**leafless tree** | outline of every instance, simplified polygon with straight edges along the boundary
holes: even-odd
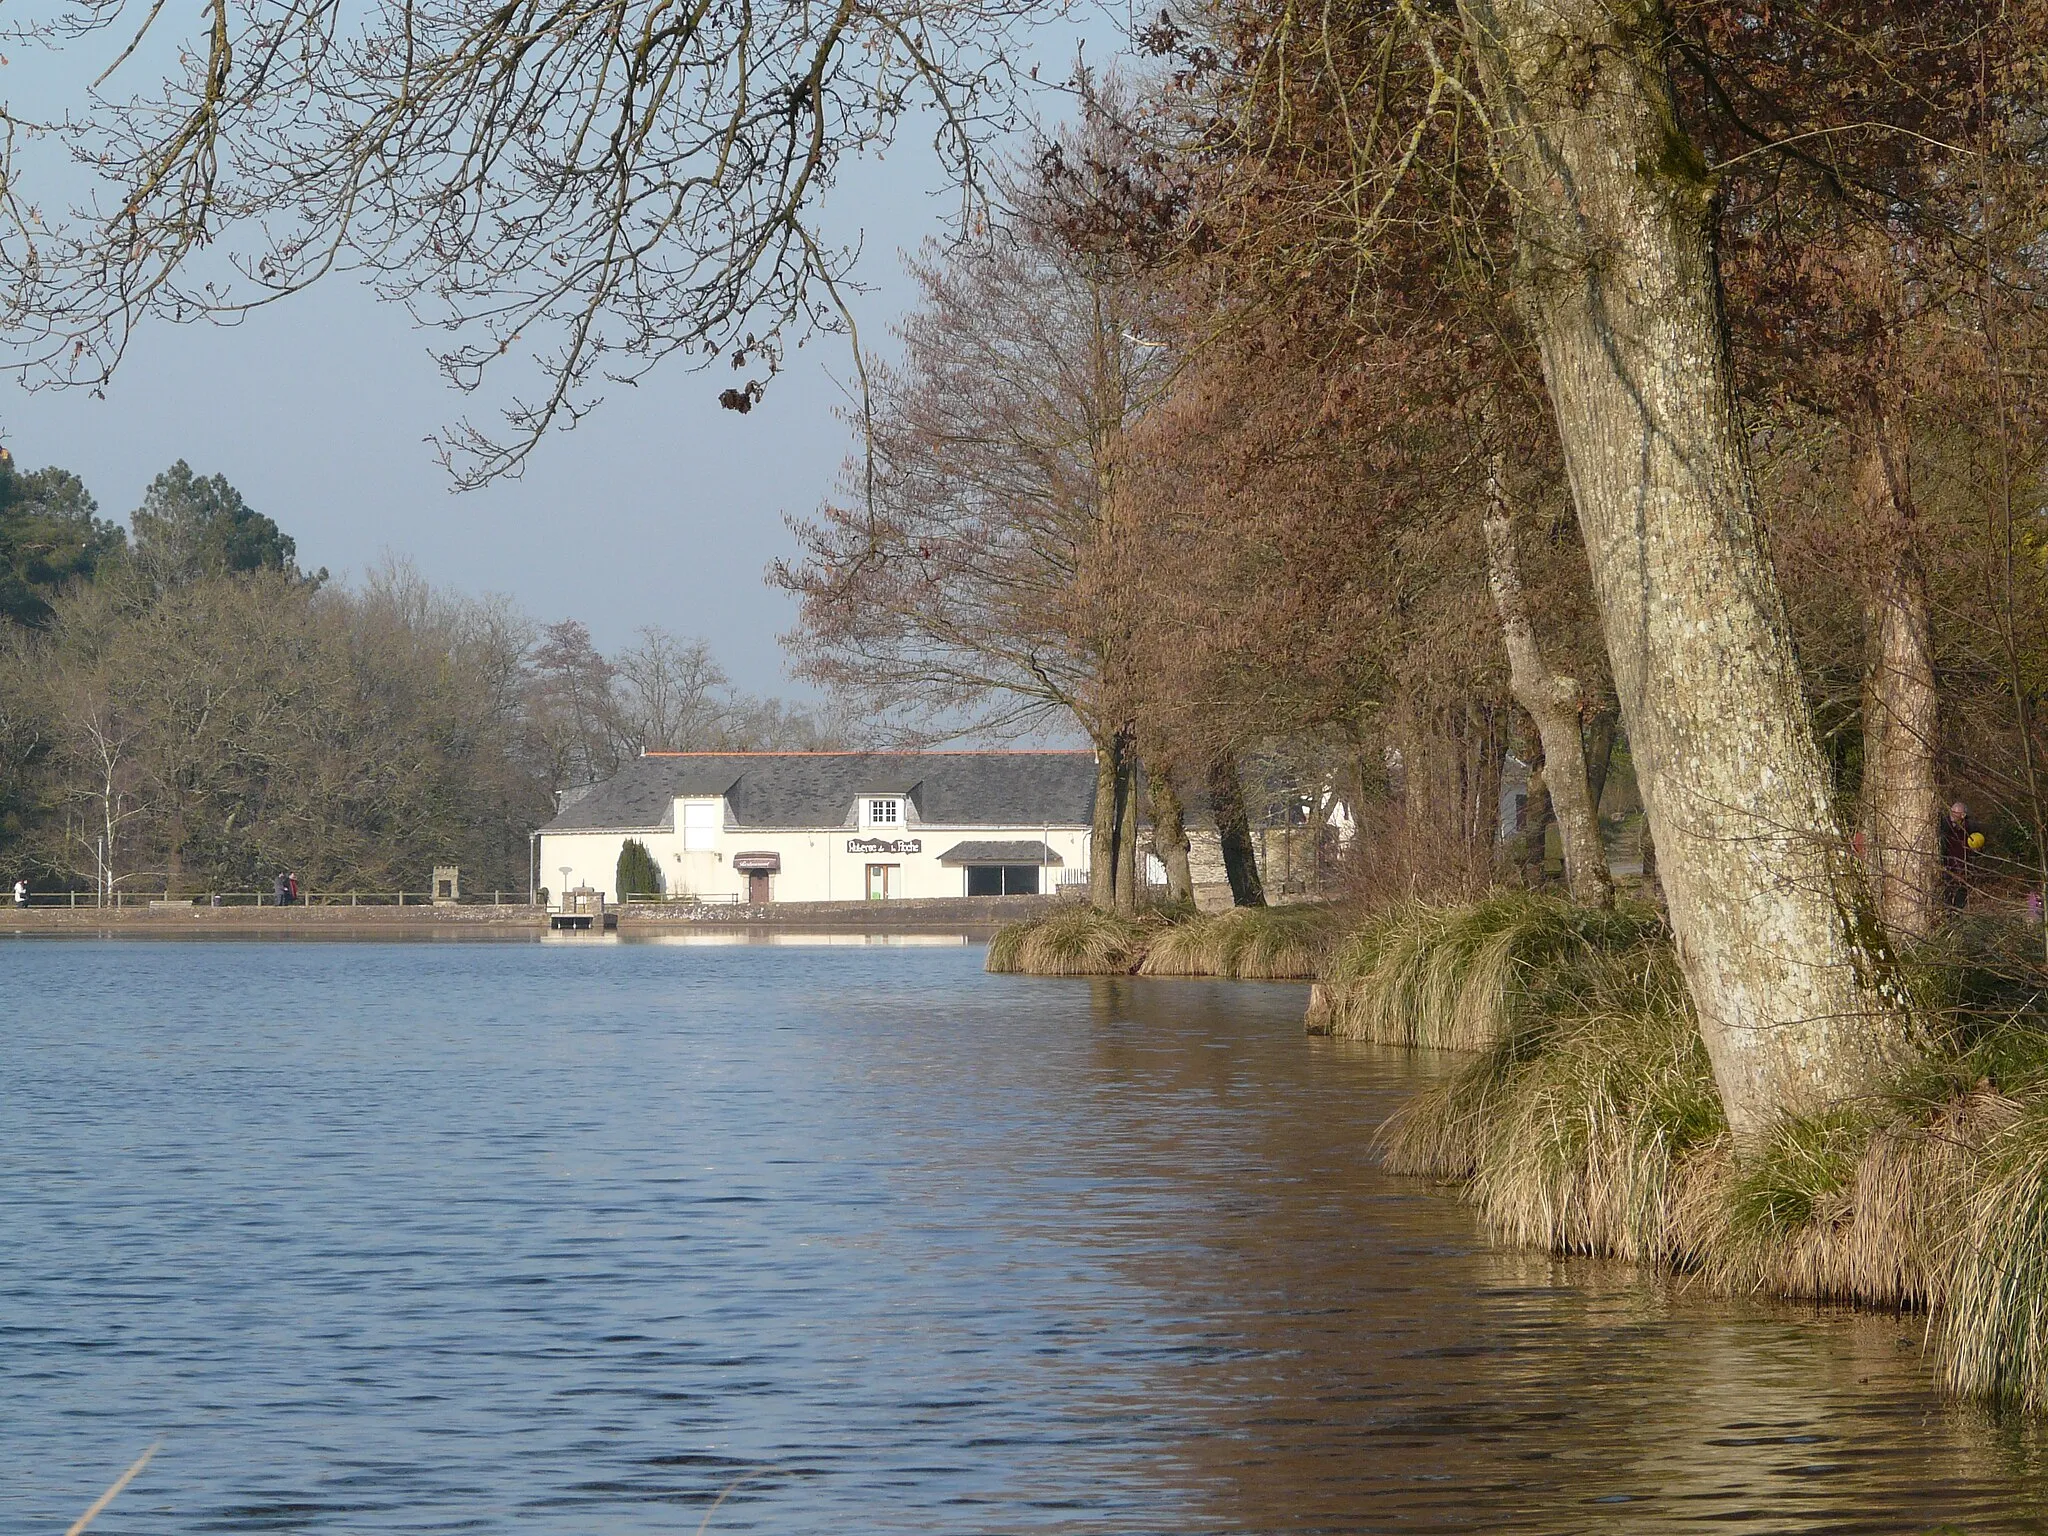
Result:
[[[511,390],[500,427],[459,423],[441,441],[463,484],[516,469],[541,434],[590,410],[606,383],[630,383],[668,357],[728,360],[739,375],[726,403],[751,406],[789,338],[852,322],[841,299],[856,248],[828,239],[817,219],[818,201],[851,159],[885,147],[919,105],[934,109],[937,150],[965,188],[975,186],[982,135],[1008,120],[1008,27],[1033,7],[1018,0],[828,0],[821,4],[674,5],[668,0],[603,0],[565,7],[536,1],[378,0],[367,6],[207,0],[188,33],[178,12],[136,0],[73,0],[11,29],[13,47],[58,46],[76,54],[103,38],[109,56],[88,101],[57,125],[97,192],[63,220],[0,175],[0,257],[15,269],[10,318],[39,378],[96,386],[109,376],[144,318],[231,317],[348,270],[451,336],[440,363],[457,388],[474,391],[504,360],[525,360],[529,384]],[[131,82],[167,60],[162,84]]]
[[[794,525],[803,558],[774,566],[773,580],[802,599],[801,621],[789,640],[805,676],[863,698],[910,733],[1012,732],[1076,722],[1096,746],[1101,767],[1093,871],[1102,905],[1135,904],[1135,862],[1138,774],[1133,591],[1123,486],[1127,431],[1163,380],[1168,362],[1147,332],[1149,308],[1125,252],[1083,247],[1068,236],[1042,183],[1018,199],[1023,214],[976,247],[944,253],[929,248],[913,267],[923,301],[901,328],[902,362],[876,376],[871,501],[863,463],[849,469],[845,499]]]
[[[622,706],[629,731],[642,750],[702,750],[715,746],[729,734],[736,703],[728,678],[702,639],[686,640],[650,625],[639,630],[637,644],[615,657],[612,665],[623,692]]]

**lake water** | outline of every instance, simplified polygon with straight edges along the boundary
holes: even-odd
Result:
[[[1943,1405],[1929,1392],[1917,1322],[1705,1299],[1623,1268],[1490,1253],[1465,1208],[1425,1186],[1374,1172],[1370,1132],[1425,1063],[1301,1036],[1298,987],[985,977],[978,947],[19,941],[0,943],[0,1532],[58,1533],[147,1444],[163,1447],[96,1532],[694,1532],[723,1490],[712,1532],[1885,1531],[2048,1529],[2041,1442],[2032,1430]]]

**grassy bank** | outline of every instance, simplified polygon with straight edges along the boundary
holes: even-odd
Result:
[[[1341,915],[1330,906],[1301,904],[1281,907],[1236,909],[1222,914],[1125,917],[1083,906],[1068,907],[1050,915],[1004,927],[990,944],[988,971],[1056,976],[1119,974],[1306,980],[1316,975],[1319,963],[1340,931]]]
[[[1348,1032],[1421,1043],[1484,1042],[1454,1073],[1409,1102],[1380,1133],[1387,1168],[1454,1182],[1498,1241],[1561,1253],[1606,1255],[1661,1265],[1719,1290],[1926,1312],[1941,1380],[1952,1392],[2038,1410],[2048,1406],[2048,1015],[2020,971],[1956,952],[1923,956],[1914,968],[1932,1041],[1921,1063],[1868,1101],[1820,1120],[1790,1123],[1738,1164],[1670,947],[1642,913],[1572,919],[1522,897],[1471,908],[1399,915],[1379,936],[1357,936],[1333,957],[1331,1017]],[[1432,1028],[1422,1016],[1434,1008],[1451,1017]]]
[[[1484,1048],[1517,1023],[1545,1017],[1569,1005],[1571,991],[1584,984],[1589,961],[1618,976],[1641,971],[1644,986],[1660,986],[1670,957],[1658,913],[1647,905],[1625,904],[1613,912],[1594,911],[1551,897],[1508,892],[1473,905],[1402,904],[1351,930],[1329,950],[1310,998],[1309,1030],[1388,1044],[1471,1050]]]
[[[1668,934],[1651,907],[1593,913],[1552,898],[1510,893],[1468,906],[1404,905],[1345,931],[1332,907],[1280,908],[1177,921],[1121,918],[1078,907],[1005,929],[990,950],[989,969],[1059,975],[1315,976],[1308,1027],[1353,1038],[1464,1053],[1449,1074],[1405,1105],[1379,1134],[1386,1168],[1452,1183],[1502,1244],[1655,1264],[1717,1290],[1924,1312],[1941,1382],[1955,1394],[2048,1411],[2048,978],[2030,958],[2000,953],[1995,929],[1954,934],[1908,966],[1929,1043],[1919,1064],[1867,1101],[1821,1120],[1789,1123],[1738,1164]]]

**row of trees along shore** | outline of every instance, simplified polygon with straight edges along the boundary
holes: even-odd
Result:
[[[1132,908],[1142,799],[1174,855],[1174,804],[1202,797],[1228,822],[1244,761],[1289,756],[1360,808],[1361,891],[1473,896],[1496,879],[1494,794],[1510,751],[1536,763],[1579,913],[1607,910],[1599,783],[1620,739],[1641,795],[1688,1014],[1740,1161],[1779,1127],[1845,1112],[1936,1049],[1941,1014],[1912,967],[1942,925],[1941,803],[1968,799],[2015,891],[2041,882],[2048,849],[2042,403],[2045,8],[2031,0],[1374,0],[1310,9],[1270,0],[1186,0],[1148,18],[1128,80],[1079,79],[1077,124],[1016,162],[990,162],[1036,70],[1018,27],[1066,11],[1029,0],[870,0],[862,5],[672,9],[655,0],[477,7],[448,0],[352,13],[262,3],[214,8],[163,92],[110,85],[51,134],[111,184],[99,214],[58,221],[5,182],[6,303],[25,367],[66,384],[103,382],[140,318],[221,315],[353,268],[441,328],[443,365],[463,389],[506,391],[498,427],[466,422],[440,440],[463,483],[515,470],[544,434],[671,356],[731,365],[730,408],[763,408],[786,347],[851,322],[852,261],[816,219],[849,157],[886,145],[920,108],[967,195],[958,239],[917,259],[924,298],[889,365],[859,350],[858,461],[775,578],[801,599],[800,661],[890,711],[996,728],[1072,719],[1102,753],[1095,900]],[[122,7],[90,0],[50,40],[92,35]]]
[[[267,889],[278,870],[292,870],[309,890],[423,890],[432,865],[459,864],[470,890],[527,892],[530,831],[551,815],[556,790],[606,777],[640,751],[834,747],[843,741],[832,718],[736,692],[704,644],[649,628],[616,655],[602,655],[580,622],[537,625],[506,601],[446,595],[395,561],[348,587],[298,568],[295,542],[220,476],[198,477],[181,461],[154,480],[127,528],[101,518],[80,477],[56,468],[23,472],[0,462],[0,563],[7,612],[0,647],[0,863],[40,888],[164,894]]]
[[[803,552],[775,574],[804,604],[797,645],[810,676],[918,716],[979,708],[991,727],[1056,713],[1081,723],[1102,762],[1094,899],[1130,910],[1141,786],[1173,858],[1181,801],[1199,794],[1230,820],[1242,754],[1280,741],[1366,813],[1358,876],[1379,890],[1474,894],[1496,877],[1500,769],[1511,751],[1538,765],[1537,827],[1554,820],[1571,895],[1596,906],[1615,900],[1598,812],[1610,754],[1625,737],[1691,997],[1731,1122],[1742,1135],[1858,1095],[1917,1049],[1901,952],[1931,935],[1943,904],[1942,819],[1950,794],[1974,805],[2007,868],[2038,886],[2044,846],[2038,700],[2048,664],[2048,555],[2030,363],[2046,333],[2034,294],[2040,209],[2010,13],[1808,36],[1811,17],[1639,32],[1598,7],[1506,8],[1485,36],[1364,11],[1307,23],[1290,10],[1160,23],[1152,41],[1183,67],[1143,83],[1081,81],[1082,122],[1011,171],[1005,224],[987,239],[923,252],[899,360],[875,373],[864,447],[839,502],[795,526]],[[1757,118],[1815,147],[1760,154]],[[1913,61],[1910,83],[1873,77],[1875,50]]]

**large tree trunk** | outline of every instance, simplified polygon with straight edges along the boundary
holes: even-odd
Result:
[[[1935,757],[1939,713],[1933,654],[1931,598],[1927,576],[1917,552],[1906,446],[1890,419],[1876,422],[1858,488],[1859,510],[1868,528],[1881,531],[1882,562],[1867,607],[1869,670],[1864,693],[1864,760],[1862,796],[1867,865],[1887,932],[1900,939],[1924,938],[1934,927],[1940,891],[1940,809]]]
[[[1517,213],[1521,297],[1541,353],[1683,968],[1731,1128],[1749,1144],[1781,1116],[1818,1111],[1864,1091],[1907,1047],[1905,1018],[1879,995],[1880,936],[1859,895],[1864,886],[1832,824],[1828,778],[1809,724],[1782,603],[1762,542],[1730,381],[1713,239],[1713,182],[1678,120],[1662,53],[1669,21],[1650,0],[1460,0],[1468,34],[1479,53]]]
[[[1208,776],[1209,800],[1218,831],[1222,855],[1235,907],[1264,907],[1266,902],[1245,806],[1238,766],[1228,749],[1218,752],[1210,761]]]
[[[1117,828],[1115,910],[1126,915],[1134,915],[1141,907],[1143,898],[1139,851],[1138,765],[1134,753],[1127,750],[1120,788],[1120,801]]]
[[[1138,908],[1136,844],[1138,834],[1136,792],[1136,728],[1126,721],[1096,743],[1097,789],[1091,825],[1090,903],[1099,909],[1131,913]]]
[[[1496,464],[1483,525],[1490,583],[1510,663],[1510,688],[1537,726],[1543,752],[1543,777],[1560,831],[1568,889],[1574,901],[1603,909],[1614,905],[1614,891],[1589,784],[1580,719],[1581,700],[1577,681],[1554,671],[1546,662],[1529,618],[1512,531],[1508,499]]]
[[[1116,859],[1117,822],[1121,796],[1118,755],[1113,737],[1096,742],[1097,781],[1091,820],[1089,886],[1089,903],[1098,909],[1109,910],[1114,906]]]
[[[1154,848],[1166,871],[1166,892],[1168,901],[1177,904],[1192,902],[1194,893],[1189,858],[1190,845],[1186,831],[1184,807],[1175,788],[1170,767],[1150,767],[1148,785],[1154,825]]]

